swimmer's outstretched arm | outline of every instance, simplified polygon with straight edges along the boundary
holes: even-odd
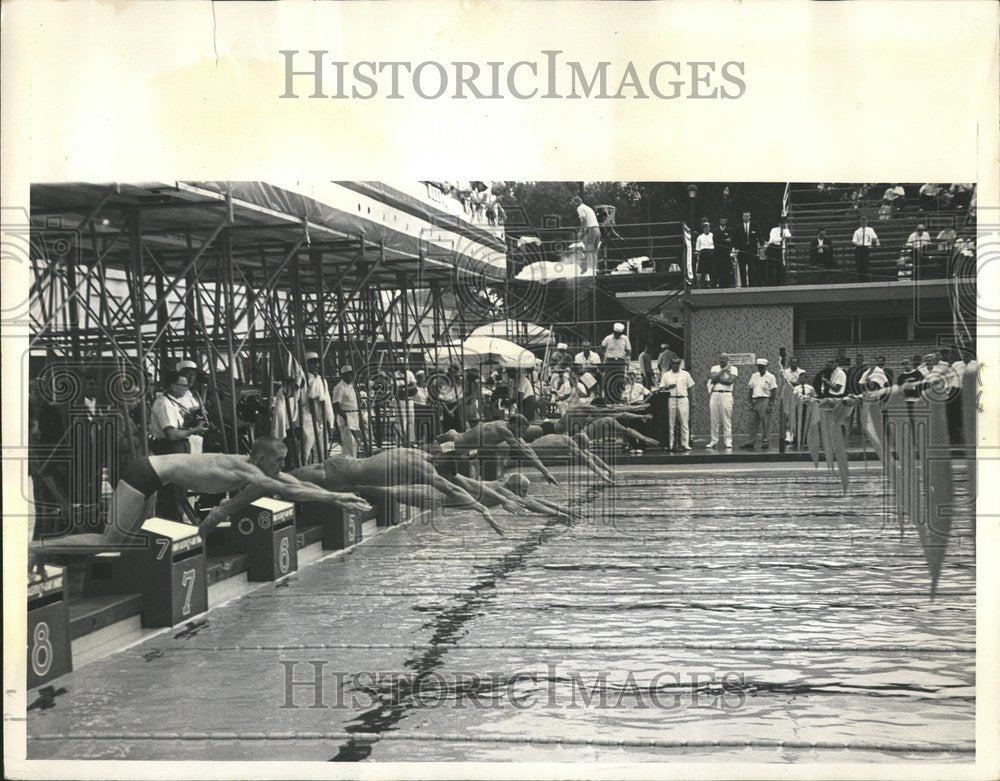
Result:
[[[588,458],[600,468],[606,472],[613,480],[617,479],[617,476],[612,468],[596,454],[588,451],[583,451]]]
[[[534,512],[545,515],[550,515],[559,518],[571,520],[582,520],[582,518],[576,516],[565,509],[543,499],[532,497],[523,497],[516,494],[501,484],[497,483],[492,485],[498,493],[502,495],[509,496],[512,500],[516,501],[528,509]]]
[[[657,440],[651,438],[633,429],[623,425],[616,420],[614,422],[613,430],[618,433],[630,436],[648,445],[657,446],[660,444]]]
[[[528,458],[536,468],[551,485],[559,486],[558,482],[541,461],[532,447],[521,439],[515,436],[507,429],[503,434],[505,442],[510,446],[512,454],[520,454]]]
[[[587,466],[589,469],[601,479],[610,483],[614,483],[614,475],[603,461],[598,464],[596,457],[591,453],[582,449],[574,442],[570,442],[569,447],[569,451],[572,459]]]
[[[480,482],[461,475],[456,475],[453,481],[465,489],[471,495],[476,497],[487,507],[501,506],[510,513],[517,515],[526,515],[524,500],[498,484]]]
[[[309,501],[330,503],[338,506],[346,512],[364,512],[370,508],[366,501],[351,493],[331,492],[309,483],[302,482],[288,474],[282,473],[276,478],[270,478],[254,466],[248,465],[248,485],[233,497],[223,502],[211,511],[200,528],[207,530],[217,525],[239,510],[264,496],[275,495],[290,501]]]
[[[460,486],[450,482],[431,470],[427,478],[433,488],[461,503],[460,506],[469,507],[480,513],[484,519],[499,535],[503,536],[504,532],[501,526],[494,520],[485,506],[476,500]]]

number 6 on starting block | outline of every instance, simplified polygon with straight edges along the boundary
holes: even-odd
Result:
[[[297,570],[297,547],[294,504],[269,498],[261,498],[251,504],[232,524],[228,531],[227,546],[231,550],[248,553],[249,557],[247,578],[251,581],[273,581]]]

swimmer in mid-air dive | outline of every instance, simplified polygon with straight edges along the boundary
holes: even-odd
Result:
[[[529,422],[523,415],[515,414],[507,421],[495,421],[480,423],[464,433],[450,432],[441,438],[453,442],[456,458],[469,457],[474,453],[481,459],[497,458],[502,461],[509,452],[523,457],[537,469],[550,484],[558,486],[558,482],[546,468],[533,449],[523,438],[523,432],[529,428]]]
[[[564,434],[546,434],[538,437],[531,442],[532,446],[544,463],[551,464],[558,464],[568,461],[573,464],[582,464],[592,471],[600,479],[611,484],[615,484],[616,476],[613,470],[601,459],[595,454],[589,451],[589,438],[581,432],[571,437]]]
[[[527,497],[530,481],[526,476],[514,473],[501,480],[480,482],[459,474],[450,478],[487,507],[502,507],[513,514],[525,515],[530,511],[574,522],[582,520],[581,516],[544,499]],[[390,489],[378,489],[371,492],[411,505],[424,508],[463,507],[468,505],[461,500],[450,497],[444,497],[426,485],[403,485]]]
[[[124,468],[111,500],[107,527],[102,534],[80,534],[32,543],[31,548],[36,555],[88,555],[103,549],[125,547],[144,521],[147,500],[167,484],[196,493],[215,494],[236,491],[240,493],[211,510],[205,522],[199,529],[201,533],[223,521],[233,512],[257,498],[272,495],[291,501],[313,501],[330,503],[350,512],[362,512],[370,508],[366,502],[352,493],[327,491],[280,472],[286,453],[285,443],[273,436],[262,436],[254,442],[249,456],[217,453],[201,454],[171,454],[145,457],[131,462]]]
[[[476,510],[498,534],[503,535],[503,529],[492,517],[487,508],[458,485],[450,482],[436,472],[429,455],[418,449],[406,448],[395,448],[379,452],[368,458],[353,459],[335,455],[323,463],[301,467],[293,471],[292,475],[298,479],[319,485],[330,490],[348,490],[364,494],[395,497],[397,501],[407,503],[408,489],[413,486],[425,486],[450,498],[456,505]]]

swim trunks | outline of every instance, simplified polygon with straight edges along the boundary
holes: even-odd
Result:
[[[144,498],[149,498],[165,485],[153,468],[148,457],[144,457],[130,462],[122,469],[120,479],[133,488],[143,494]]]
[[[324,461],[324,470],[326,481],[325,489],[332,491],[342,490],[350,486],[353,482],[351,472],[354,459],[350,459],[343,456],[333,456]]]

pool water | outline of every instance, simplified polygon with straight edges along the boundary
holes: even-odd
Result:
[[[975,565],[972,517],[957,518],[936,599],[930,601],[927,569],[914,528],[900,534],[878,469],[853,464],[849,495],[825,468],[680,469],[669,466],[625,468],[616,488],[575,480],[557,489],[535,481],[532,492],[577,508],[586,518],[574,525],[538,516],[497,515],[509,533],[500,539],[477,516],[455,510],[401,527],[210,612],[196,632],[166,632],[59,679],[55,707],[28,712],[28,751],[31,758],[395,761],[725,761],[730,762],[973,761],[975,701]]]

